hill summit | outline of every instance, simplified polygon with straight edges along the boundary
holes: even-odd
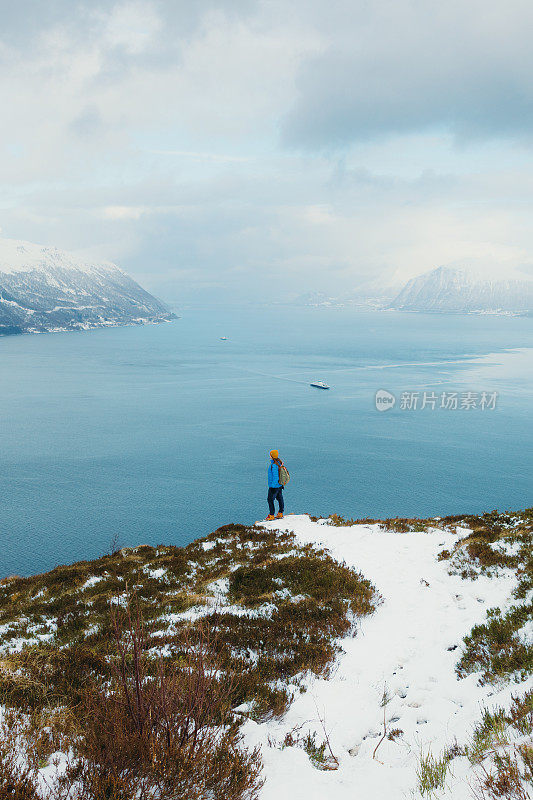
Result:
[[[514,271],[505,276],[477,268],[467,267],[442,266],[410,279],[392,302],[391,307],[399,310],[433,312],[523,313],[533,313],[533,281],[525,275]]]

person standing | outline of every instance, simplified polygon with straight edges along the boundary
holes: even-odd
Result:
[[[268,469],[268,494],[267,498],[269,510],[269,514],[266,518],[267,520],[282,519],[284,512],[284,505],[283,490],[284,482],[282,482],[281,466],[286,471],[282,461],[280,460],[278,451],[274,449],[270,451],[271,460]],[[279,513],[275,516],[275,508],[274,501],[278,501]]]

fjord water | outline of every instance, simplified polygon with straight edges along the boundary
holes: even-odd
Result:
[[[230,521],[253,522],[266,514],[266,469],[269,449],[278,448],[293,476],[286,492],[287,511],[324,515],[334,512],[351,517],[423,516],[531,506],[533,428],[530,417],[533,394],[533,318],[407,314],[281,307],[186,309],[175,323],[0,339],[3,381],[0,396],[2,439],[0,576],[40,572],[59,564],[102,555],[114,545],[184,544]],[[374,396],[382,388],[399,396],[402,391],[498,391],[496,410],[401,409],[400,403],[385,413],[376,412]],[[313,390],[308,383],[319,378],[332,385],[330,391]]]

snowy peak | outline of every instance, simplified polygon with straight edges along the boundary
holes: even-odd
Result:
[[[399,310],[440,312],[493,313],[533,313],[533,280],[515,271],[510,271],[505,277],[492,271],[486,271],[478,267],[457,267],[441,266],[410,280],[392,302],[391,307]]]
[[[148,293],[122,270],[110,262],[92,262],[58,249],[15,240],[0,239],[0,335],[9,334],[77,330],[126,324],[142,324],[166,321],[175,317],[163,303]]]
[[[40,271],[45,272],[59,269],[77,272],[92,273],[102,271],[117,271],[122,272],[117,266],[110,262],[90,262],[72,254],[54,247],[43,246],[28,242],[8,239],[0,239],[0,274],[10,274],[24,272]]]

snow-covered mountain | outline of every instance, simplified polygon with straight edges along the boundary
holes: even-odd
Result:
[[[523,313],[533,313],[533,281],[520,273],[512,272],[505,276],[483,272],[478,268],[441,266],[410,280],[391,303],[391,308],[412,311],[447,312]]]
[[[58,249],[15,240],[0,239],[0,334],[8,334],[76,330],[125,324],[140,324],[167,321],[175,316],[163,303],[151,295],[112,262],[90,262]]]

